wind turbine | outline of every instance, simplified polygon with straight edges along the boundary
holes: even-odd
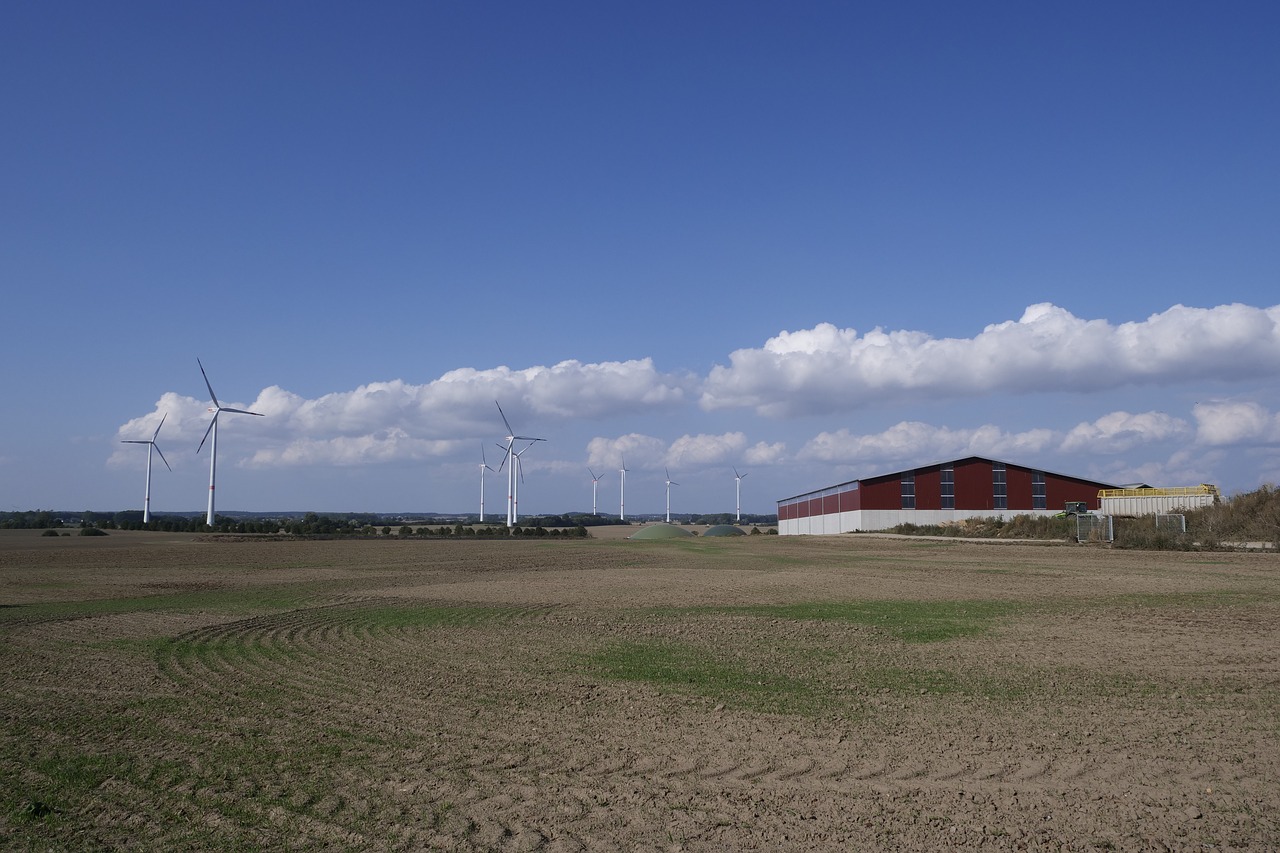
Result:
[[[499,404],[495,401],[496,405],[507,429],[505,455],[498,471],[513,457],[513,446],[515,440],[526,440],[531,442],[544,441],[546,439],[516,435]],[[516,473],[515,468],[519,461],[514,461],[508,469],[508,489],[507,522],[509,528],[514,527],[516,520],[515,504],[516,496]]]
[[[748,474],[739,474],[734,466],[736,499],[736,518],[737,522],[741,521],[740,485],[742,479]]]
[[[620,476],[620,521],[625,522],[625,475],[628,469],[625,466],[625,454],[621,454],[621,466],[619,470]]]
[[[479,522],[483,525],[485,516],[484,503],[484,471],[494,471],[491,467],[487,465],[487,461],[485,460],[482,441],[481,447],[482,453],[482,461],[480,464],[480,503]]]
[[[213,527],[215,516],[216,453],[218,418],[223,412],[265,416],[259,413],[222,406],[217,399],[201,363],[197,360],[214,405],[208,409],[214,415],[197,450],[198,454],[212,433],[209,496],[206,524]]]
[[[670,489],[672,485],[680,485],[670,479],[669,470],[664,467],[664,471],[666,474],[666,523],[671,523],[670,508]]]
[[[516,472],[516,479],[509,498],[509,509],[508,514],[509,526],[518,522],[518,486],[523,481],[522,462],[522,455],[534,445],[532,441],[524,449],[510,455],[512,467]],[[499,449],[507,450],[503,445],[498,444]],[[499,471],[501,470],[506,461],[505,457]]]
[[[597,489],[598,483],[602,476],[597,476],[589,467],[588,469],[590,474],[591,474],[593,486],[593,516],[598,514],[597,509]]]
[[[161,421],[154,433],[151,440],[122,440],[122,443],[148,444],[148,453],[146,471],[146,485],[144,503],[143,524],[150,522],[150,493],[152,450],[154,449],[165,463],[167,468],[171,471],[171,467],[156,444],[156,439],[167,415],[167,411],[162,417]]]

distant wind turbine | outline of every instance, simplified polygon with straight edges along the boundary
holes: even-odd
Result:
[[[621,466],[619,470],[620,476],[620,521],[625,522],[625,475],[628,470],[625,465],[625,454],[621,454]]]
[[[480,464],[480,504],[479,521],[482,525],[485,519],[484,498],[484,481],[485,477],[484,472],[487,470],[492,472],[493,470],[487,463],[484,456],[483,441],[481,445],[482,455],[482,461]]]
[[[592,512],[593,516],[598,514],[597,509],[597,489],[598,483],[602,476],[597,476],[589,467],[588,469],[590,474],[591,474],[593,486],[593,508]]]
[[[216,451],[218,418],[224,412],[245,414],[257,416],[265,416],[260,413],[222,406],[217,399],[201,363],[197,361],[214,405],[207,410],[213,413],[213,417],[197,450],[197,454],[212,434],[210,477],[207,517],[206,524],[213,527],[215,520]]]
[[[666,522],[671,523],[670,506],[670,490],[672,485],[679,485],[679,484],[671,480],[669,470],[664,467],[664,471],[666,474]]]
[[[171,467],[156,444],[156,438],[167,416],[166,412],[155,431],[151,440],[122,440],[122,443],[134,443],[148,445],[148,451],[146,471],[146,484],[144,501],[143,524],[150,522],[150,493],[152,458],[152,450],[159,454],[166,467],[171,471]]]
[[[740,485],[742,480],[748,474],[739,474],[734,466],[736,501],[736,519],[739,523],[741,519]]]
[[[508,471],[508,489],[507,522],[509,528],[514,527],[516,522],[516,467],[519,461],[513,461],[513,446],[515,440],[526,440],[531,442],[544,441],[546,439],[516,435],[499,404],[495,401],[496,405],[507,429],[505,452],[504,458],[499,468],[500,472],[503,466],[510,464]]]

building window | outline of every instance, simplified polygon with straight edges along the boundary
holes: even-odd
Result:
[[[940,505],[942,509],[955,509],[954,471],[952,466],[948,466],[941,469],[941,503]]]
[[[993,508],[1002,510],[1008,508],[1007,496],[1006,467],[1004,463],[998,462],[993,462],[992,468],[993,476]]]
[[[902,474],[901,485],[901,509],[915,509],[915,485],[914,472],[910,472]]]
[[[1032,508],[1042,510],[1047,508],[1046,482],[1044,473],[1039,471],[1033,471],[1032,476]]]

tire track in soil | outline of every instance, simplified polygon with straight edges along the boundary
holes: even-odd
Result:
[[[554,841],[559,849],[592,848],[615,834],[613,811],[596,809],[590,797],[565,793],[579,774],[593,777],[601,790],[613,794],[649,788],[655,782],[680,782],[681,789],[708,795],[731,788],[786,791],[855,791],[868,788],[965,790],[995,785],[1017,789],[1086,788],[1143,777],[1138,765],[1079,761],[1056,762],[1041,758],[1002,762],[898,760],[888,755],[849,761],[794,756],[726,758],[722,753],[691,757],[685,753],[616,758],[598,763],[581,759],[565,761],[553,737],[541,756],[518,748],[469,757],[456,749],[436,748],[436,766],[445,773],[431,787],[434,802],[454,802],[454,819],[433,827],[433,838],[461,849],[546,849]],[[420,662],[431,653],[422,636],[433,627],[393,628],[362,618],[361,610],[405,603],[394,599],[361,599],[197,629],[179,638],[207,648],[205,654],[173,655],[171,666],[187,683],[213,692],[231,684],[261,682],[323,699],[326,705],[383,732],[397,726],[416,736],[428,736],[430,726],[411,722],[428,718],[432,703],[399,689],[394,692],[398,714],[376,710],[370,700],[380,686],[366,662],[376,658],[379,672],[401,669],[407,662]],[[519,799],[486,798],[468,804],[466,798],[509,788],[513,778],[535,778],[548,787],[547,793]],[[413,823],[401,824],[395,814],[416,799],[400,794],[375,816],[402,837],[423,836]],[[556,606],[499,609],[487,621],[508,624],[553,618]],[[347,816],[346,800],[301,806],[342,827]],[[535,827],[553,812],[570,824],[575,836],[552,839]],[[1213,776],[1212,768],[1197,767],[1197,784]],[[463,770],[467,784],[458,783],[457,770]]]
[[[406,661],[419,662],[425,653],[420,634],[433,628],[389,628],[362,620],[361,611],[380,605],[404,606],[401,600],[341,602],[197,629],[178,636],[157,658],[157,667],[181,686],[220,696],[263,685],[295,695],[322,699],[328,712],[336,710],[374,730],[404,729],[406,720],[428,719],[426,700],[415,701],[400,691],[396,696],[394,711],[376,712],[369,696],[381,686],[365,665],[376,658],[380,669],[394,668]],[[472,840],[479,841],[478,849],[540,849],[546,839],[540,832],[518,824],[507,825],[498,814],[471,814],[464,808],[465,819],[454,820],[447,832],[448,846],[465,850]],[[310,820],[320,827],[345,825],[346,800],[340,797],[316,803],[305,797],[292,803],[291,820]],[[511,752],[468,760],[481,778],[487,774],[505,775],[528,764],[528,754]],[[544,618],[557,608],[540,606],[497,610],[497,622]],[[380,830],[406,837],[415,835],[413,827],[399,825],[385,809],[379,809]],[[278,807],[256,811],[276,823],[283,819]],[[454,755],[453,766],[463,766],[469,762]],[[426,736],[426,731],[409,729],[410,736]],[[326,830],[323,834],[332,841],[337,830]]]

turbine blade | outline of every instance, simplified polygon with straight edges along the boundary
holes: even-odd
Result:
[[[511,436],[515,439],[520,440],[525,440],[533,442],[540,441],[546,441],[546,439],[526,436]]]
[[[211,398],[214,403],[215,407],[220,407],[202,364],[197,357],[198,364],[207,387]]]
[[[152,441],[151,444],[164,462],[167,468],[171,471],[173,470],[165,458],[162,452],[156,444]]]
[[[498,409],[506,427],[508,436],[512,436],[514,432],[505,416],[505,414],[501,408],[500,404],[495,399],[495,404]]]
[[[219,407],[219,411],[225,412],[245,414],[259,416],[266,416],[262,414],[250,411],[226,407]]]
[[[498,470],[499,474],[502,470],[511,454],[510,451],[511,450],[510,446],[496,445],[504,451],[503,459]]]
[[[121,440],[121,443],[130,443],[145,444],[149,444],[153,442],[151,442],[144,440]]]
[[[599,479],[590,468],[588,468],[589,472],[594,482],[595,481]]]
[[[216,422],[218,415],[221,410],[216,410],[209,424],[197,450],[197,454],[199,453],[213,428]]]
[[[161,421],[153,435],[152,442],[154,442],[158,436],[158,434],[164,422],[167,417],[167,411],[162,417]]]

